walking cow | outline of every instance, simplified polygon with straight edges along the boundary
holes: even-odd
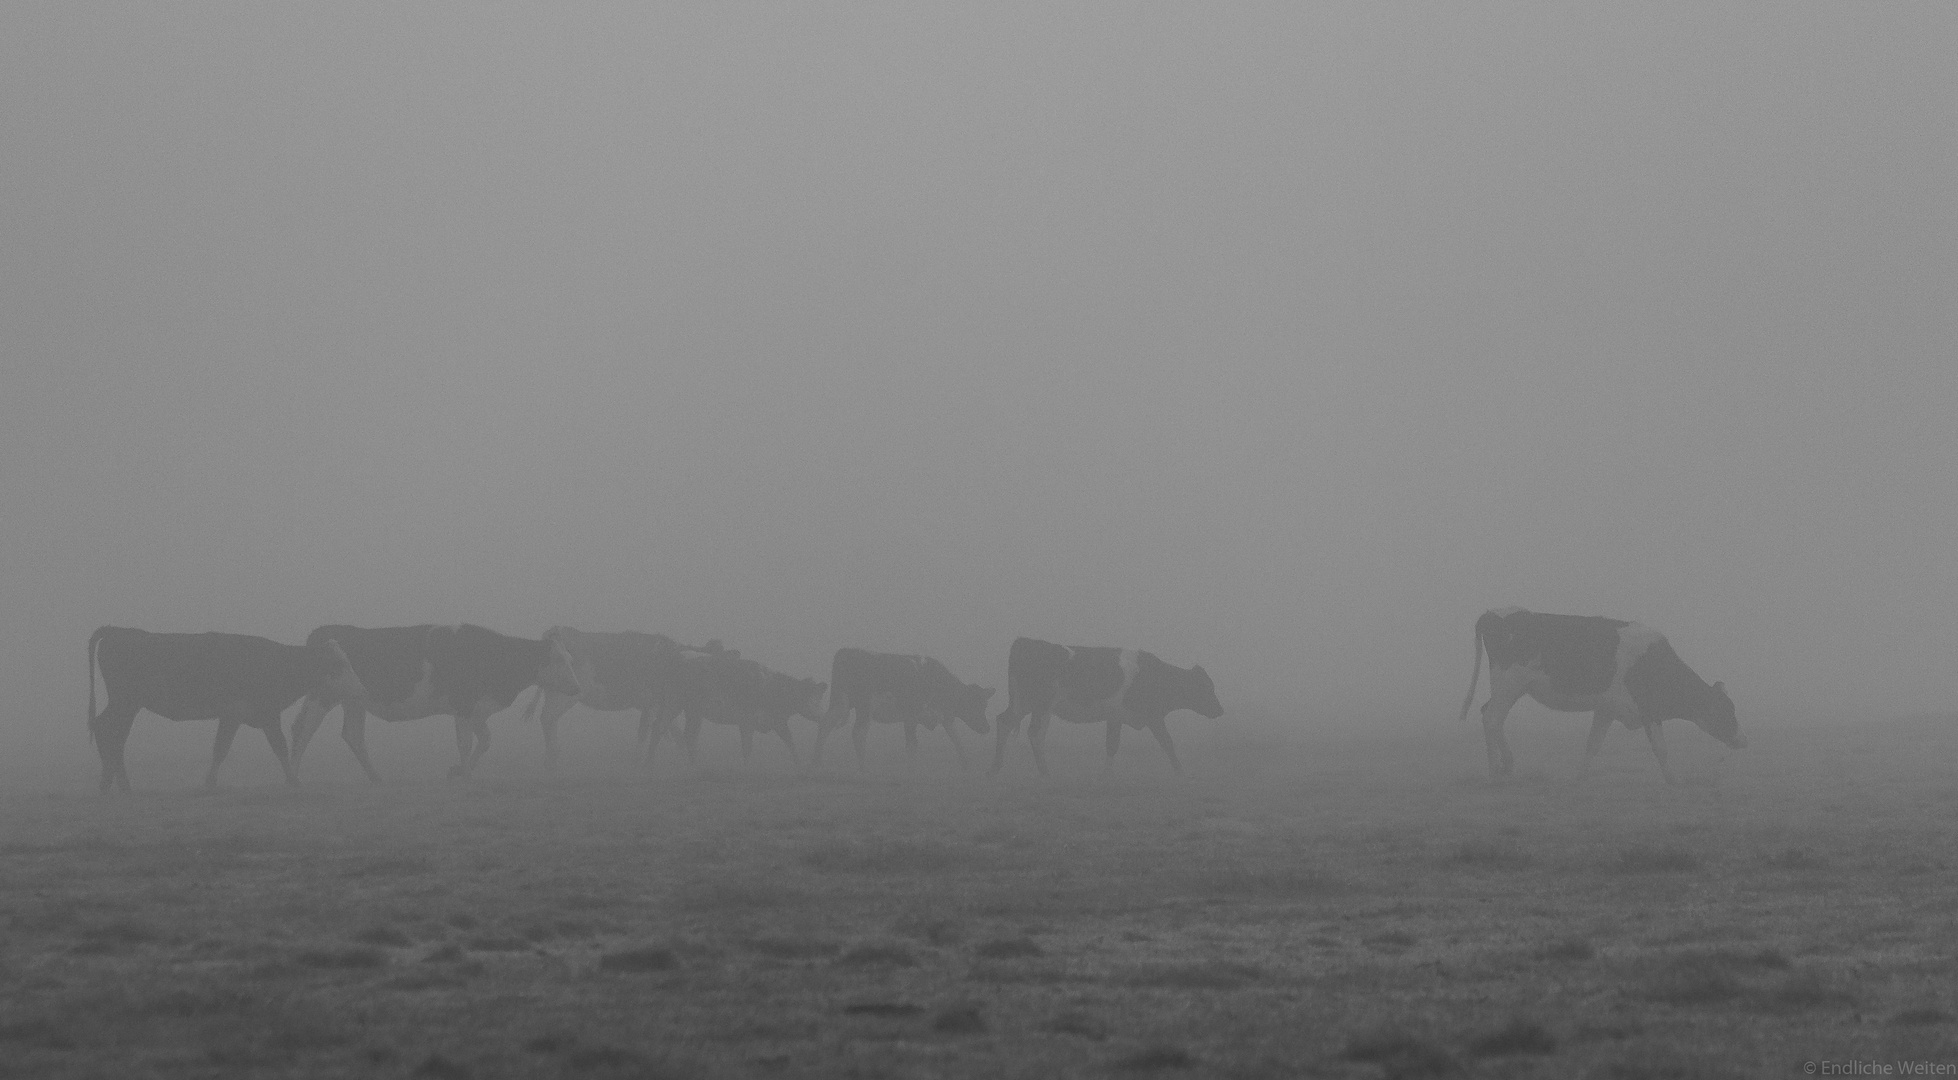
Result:
[[[285,645],[262,637],[223,633],[154,633],[136,629],[104,626],[89,637],[89,729],[102,763],[101,791],[117,784],[126,792],[130,786],[124,762],[125,745],[136,714],[145,709],[176,722],[217,718],[219,725],[205,785],[215,788],[217,775],[240,725],[262,729],[290,784],[298,781],[280,724],[282,711],[305,694],[359,695],[360,683],[341,647],[328,637],[301,646]],[[99,715],[95,710],[95,675],[99,666],[108,701]]]
[[[788,676],[751,659],[741,658],[736,650],[702,651],[689,650],[684,654],[701,690],[695,694],[703,700],[705,707],[689,708],[683,740],[689,758],[694,759],[703,720],[736,725],[739,730],[743,760],[750,758],[754,733],[774,733],[786,744],[793,762],[799,764],[799,757],[787,721],[797,715],[823,725],[822,707],[827,684],[818,680]],[[718,649],[718,642],[709,642],[709,650]]]
[[[574,703],[600,712],[637,711],[639,715],[638,739],[643,744],[657,725],[670,726],[674,714],[684,708],[685,692],[681,646],[665,635],[636,632],[586,632],[560,626],[547,631],[545,637],[559,644],[569,655],[579,688],[577,693],[540,686],[526,713],[540,717],[549,765],[555,765],[558,755],[556,736],[557,723]]]
[[[1586,769],[1614,719],[1631,728],[1643,728],[1668,785],[1675,781],[1668,767],[1662,724],[1669,719],[1687,719],[1723,743],[1738,749],[1747,744],[1738,727],[1734,704],[1721,683],[1707,684],[1680,659],[1664,636],[1638,623],[1598,617],[1541,614],[1514,607],[1487,611],[1475,623],[1476,657],[1470,690],[1462,705],[1461,719],[1466,720],[1486,649],[1491,680],[1490,696],[1481,711],[1490,775],[1507,775],[1514,760],[1503,733],[1503,724],[1512,707],[1526,695],[1553,711],[1594,713],[1582,763]]]
[[[309,694],[293,728],[294,768],[327,712],[337,705],[344,707],[342,735],[371,781],[381,779],[370,763],[363,736],[368,712],[393,723],[435,715],[453,715],[460,760],[449,775],[468,776],[489,745],[488,717],[509,707],[521,691],[533,685],[575,696],[581,688],[566,650],[554,640],[513,638],[473,624],[454,626],[428,625],[373,629],[339,626],[323,626],[309,635],[309,643],[336,640],[349,658],[362,689],[354,694],[333,688]]]
[[[833,656],[828,716],[819,724],[815,756],[819,761],[823,745],[831,729],[853,720],[852,737],[860,769],[864,766],[866,735],[872,720],[903,724],[907,754],[916,755],[918,727],[943,729],[953,745],[962,769],[968,767],[956,725],[963,723],[982,736],[992,731],[985,709],[995,690],[960,681],[942,663],[930,657],[872,652],[844,647]]]
[[[1168,756],[1173,770],[1180,774],[1180,762],[1166,727],[1167,714],[1186,708],[1212,720],[1224,714],[1211,679],[1201,666],[1178,668],[1145,651],[1100,647],[1067,647],[1024,637],[1014,640],[1009,653],[1007,709],[996,718],[996,755],[991,771],[997,773],[1002,766],[1006,744],[1023,718],[1029,718],[1028,735],[1040,773],[1047,775],[1043,743],[1050,716],[1075,723],[1106,723],[1106,770],[1112,766],[1123,726],[1149,729]]]

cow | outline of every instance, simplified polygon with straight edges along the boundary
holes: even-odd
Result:
[[[1145,651],[1104,647],[1070,647],[1024,637],[1011,643],[1008,668],[1008,705],[995,719],[996,755],[990,772],[997,774],[1002,767],[1006,745],[1023,718],[1029,718],[1028,735],[1040,773],[1045,776],[1044,739],[1050,716],[1077,723],[1106,724],[1106,773],[1112,766],[1124,726],[1151,730],[1177,775],[1181,774],[1180,762],[1166,726],[1167,714],[1186,709],[1213,720],[1224,715],[1211,678],[1200,665],[1187,669],[1176,667]]]
[[[1594,713],[1581,768],[1586,770],[1615,718],[1629,728],[1643,728],[1667,784],[1673,784],[1661,728],[1666,719],[1687,719],[1729,747],[1745,748],[1733,703],[1722,683],[1707,684],[1681,660],[1664,636],[1641,624],[1609,618],[1544,614],[1513,607],[1486,611],[1475,623],[1476,655],[1470,690],[1462,705],[1461,720],[1466,721],[1486,650],[1491,681],[1490,696],[1481,711],[1490,775],[1505,776],[1513,770],[1513,757],[1503,733],[1503,723],[1514,705],[1525,695],[1554,711]]]
[[[682,708],[681,646],[667,635],[636,632],[586,632],[560,626],[550,629],[544,637],[558,643],[568,655],[580,686],[578,694],[538,687],[525,716],[537,715],[542,725],[548,763],[554,766],[558,756],[556,737],[557,722],[574,703],[602,712],[635,711],[639,712],[639,742],[643,745],[656,724],[670,725],[673,712]]]
[[[219,725],[204,785],[215,788],[218,773],[240,725],[262,729],[289,783],[297,784],[296,764],[288,752],[280,715],[294,701],[313,693],[360,694],[360,684],[345,652],[330,637],[299,646],[278,643],[262,637],[224,633],[154,633],[138,629],[103,626],[89,637],[89,729],[102,763],[100,790],[106,794],[114,784],[126,792],[131,788],[124,764],[124,749],[135,715],[144,709],[174,721],[218,719]],[[96,711],[95,678],[98,667],[108,700],[100,713]]]
[[[828,713],[819,724],[814,760],[818,761],[829,731],[853,720],[852,737],[860,770],[865,766],[865,740],[872,720],[903,724],[907,754],[916,757],[918,728],[942,727],[952,742],[962,769],[969,768],[958,733],[958,723],[964,723],[981,736],[992,732],[985,709],[995,690],[962,682],[940,662],[930,657],[871,652],[850,647],[837,650],[832,662]]]
[[[718,653],[684,653],[701,685],[693,694],[703,707],[689,709],[683,741],[690,759],[696,757],[698,736],[704,719],[738,726],[744,761],[750,757],[754,732],[769,732],[781,737],[798,766],[799,758],[787,721],[798,715],[822,725],[822,706],[827,684],[813,679],[792,677],[772,670],[753,660],[741,658],[736,651],[728,650]]]
[[[489,745],[488,717],[509,707],[523,690],[533,685],[576,697],[581,689],[569,655],[556,640],[514,638],[469,623],[456,626],[425,625],[373,629],[323,625],[308,637],[309,644],[330,640],[340,643],[363,689],[351,695],[331,688],[309,694],[292,727],[294,769],[326,713],[337,705],[343,708],[342,736],[371,781],[381,780],[369,758],[363,737],[368,713],[395,723],[435,715],[453,715],[460,762],[449,770],[452,777],[468,777]]]

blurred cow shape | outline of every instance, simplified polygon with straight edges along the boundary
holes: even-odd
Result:
[[[1513,757],[1503,733],[1503,723],[1514,705],[1525,695],[1554,711],[1594,713],[1581,767],[1587,769],[1614,719],[1631,728],[1643,728],[1668,785],[1675,782],[1668,765],[1662,725],[1668,719],[1686,719],[1732,748],[1745,747],[1733,703],[1722,683],[1707,684],[1681,660],[1663,635],[1638,623],[1598,617],[1541,614],[1514,607],[1486,611],[1475,624],[1476,656],[1470,690],[1462,705],[1461,720],[1467,718],[1486,649],[1492,690],[1481,712],[1490,775],[1506,775],[1513,769]]]
[[[296,755],[289,755],[280,719],[284,709],[308,694],[359,695],[361,686],[343,649],[328,637],[301,646],[281,644],[262,637],[222,633],[160,633],[104,626],[89,637],[89,729],[102,763],[101,790],[106,793],[113,784],[129,791],[123,751],[136,714],[144,709],[176,722],[217,718],[219,725],[205,784],[212,788],[240,725],[262,729],[289,783],[297,784]],[[95,674],[99,667],[108,700],[99,715],[95,709]]]
[[[801,764],[787,721],[799,715],[820,725],[823,721],[822,707],[827,684],[813,679],[792,677],[772,670],[754,660],[740,657],[737,650],[683,650],[694,673],[696,688],[692,694],[704,706],[688,710],[683,740],[690,759],[697,755],[697,742],[703,721],[731,724],[739,728],[743,760],[751,757],[754,733],[774,733],[782,739],[795,763]]]
[[[1050,716],[1074,723],[1106,724],[1106,771],[1113,763],[1123,727],[1147,728],[1154,735],[1178,775],[1181,765],[1166,726],[1167,714],[1186,709],[1213,720],[1224,715],[1212,681],[1201,665],[1187,669],[1175,667],[1144,651],[1103,647],[1070,647],[1023,637],[1015,639],[1009,651],[1007,708],[996,719],[996,753],[992,773],[1002,768],[1006,745],[1022,719],[1029,719],[1028,735],[1040,773],[1047,776],[1043,744]]]
[[[556,640],[514,638],[470,623],[456,626],[426,625],[372,629],[324,625],[308,636],[309,645],[329,640],[339,642],[358,677],[360,690],[350,693],[337,686],[309,693],[293,727],[293,769],[325,716],[336,705],[343,708],[342,736],[371,781],[381,778],[370,762],[363,735],[368,713],[393,723],[437,715],[454,716],[459,762],[449,770],[452,777],[468,777],[489,746],[488,717],[509,707],[522,691],[533,685],[575,697],[581,691],[570,657]]]
[[[960,681],[942,663],[930,657],[871,652],[854,648],[838,649],[832,663],[828,713],[819,726],[814,759],[819,760],[828,732],[853,720],[852,739],[860,769],[864,767],[866,734],[873,721],[903,724],[907,753],[916,756],[918,728],[941,728],[951,740],[962,769],[969,767],[957,729],[961,722],[982,736],[992,731],[985,709],[995,690]]]
[[[558,625],[544,635],[561,646],[570,658],[579,692],[538,687],[525,716],[537,715],[543,730],[548,764],[555,766],[558,756],[556,735],[558,721],[575,703],[600,712],[638,711],[639,715],[638,740],[642,746],[657,727],[670,727],[674,717],[688,705],[682,646],[666,635],[635,632],[586,632]]]

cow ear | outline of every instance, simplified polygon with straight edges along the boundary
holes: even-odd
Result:
[[[983,695],[980,699],[982,703],[987,702],[997,693],[996,688],[986,688]]]
[[[1201,664],[1193,666],[1194,673],[1208,678],[1208,676]]]
[[[1719,693],[1725,694],[1724,682],[1716,681],[1712,686],[1713,690]]]

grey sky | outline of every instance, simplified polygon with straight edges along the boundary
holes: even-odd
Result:
[[[1012,636],[1137,646],[1211,669],[1225,702],[1280,702],[1315,720],[1449,721],[1469,676],[1474,616],[1499,604],[1645,620],[1738,699],[1743,725],[1950,707],[1958,664],[1958,356],[1958,9],[1943,5],[1694,3],[1668,5],[934,4],[910,5],[7,5],[0,14],[0,673],[19,723],[81,730],[83,640],[98,623],[301,637],[316,624],[473,620],[532,635],[555,623],[721,637],[792,673],[821,675],[838,645],[935,653],[967,677],[999,685]]]

